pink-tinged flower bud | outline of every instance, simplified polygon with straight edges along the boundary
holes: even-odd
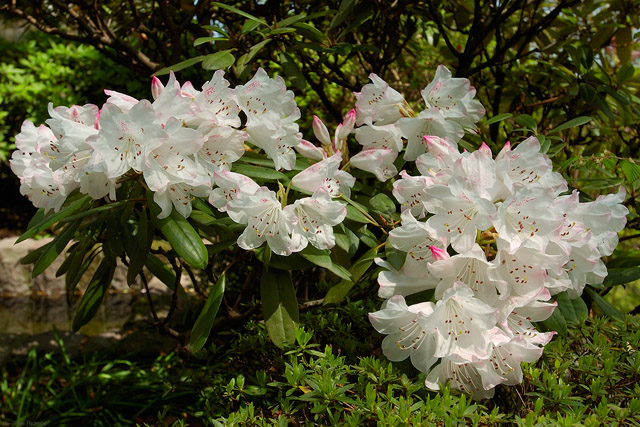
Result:
[[[326,126],[319,117],[314,115],[313,123],[312,127],[315,135],[318,140],[324,145],[331,145],[331,138],[328,130]]]
[[[346,115],[341,127],[336,131],[336,136],[337,140],[341,141],[347,138],[350,133],[353,130],[356,118],[356,110],[352,108]]]
[[[154,101],[158,98],[164,89],[164,86],[159,79],[155,76],[153,76],[152,79],[151,90]]]
[[[430,247],[433,259],[435,261],[445,260],[450,258],[449,254],[443,249],[432,245]]]

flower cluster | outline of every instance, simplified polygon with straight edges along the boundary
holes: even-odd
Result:
[[[286,255],[300,251],[310,243],[321,250],[335,245],[332,227],[342,222],[346,214],[345,206],[330,197],[337,195],[317,186],[310,190],[311,196],[300,198],[288,206],[266,187],[261,187],[248,177],[230,171],[232,163],[244,156],[246,142],[264,151],[278,169],[292,170],[296,161],[295,147],[301,144],[302,136],[295,121],[301,116],[292,92],[287,90],[281,77],[269,78],[264,70],[260,69],[247,84],[231,88],[220,70],[197,91],[190,82],[180,85],[172,73],[166,87],[154,76],[151,89],[154,101],[138,100],[127,95],[107,90],[108,100],[100,109],[94,105],[49,108],[51,119],[39,127],[26,120],[16,140],[17,149],[12,156],[11,167],[22,183],[20,189],[37,207],[58,210],[70,194],[77,190],[96,199],[106,197],[115,200],[117,186],[125,180],[141,179],[161,209],[160,218],[167,217],[174,209],[185,217],[190,216],[193,197],[208,198],[209,202],[237,222],[248,225],[237,244],[244,249],[255,249],[266,241],[275,254]],[[241,111],[245,122],[241,129]],[[353,180],[344,180],[346,184],[353,185]]]
[[[492,396],[495,385],[522,382],[521,362],[537,360],[554,333],[539,333],[532,323],[548,319],[557,305],[550,298],[561,291],[580,296],[586,284],[600,284],[608,272],[600,257],[612,254],[629,211],[623,206],[624,191],[582,204],[577,191],[569,193],[566,181],[556,172],[534,136],[521,142],[513,149],[508,142],[495,158],[485,143],[476,152],[460,151],[457,145],[466,132],[473,132],[485,112],[468,80],[455,77],[442,65],[422,92],[425,108],[416,114],[402,96],[374,73],[333,135],[317,116],[312,125],[319,146],[303,139],[295,121],[301,117],[292,92],[287,90],[281,77],[271,78],[261,68],[247,84],[232,88],[220,70],[199,91],[188,82],[180,86],[172,73],[166,86],[155,77],[152,82],[153,102],[106,90],[109,100],[100,108],[94,105],[49,108],[48,126],[24,122],[10,165],[21,181],[21,190],[37,207],[58,210],[73,192],[114,200],[121,184],[133,180],[150,192],[161,211],[157,218],[167,218],[174,209],[186,218],[191,214],[193,198],[202,198],[245,228],[236,241],[246,251],[266,244],[276,254],[286,256],[310,246],[326,251],[336,244],[333,228],[344,221],[356,179],[348,172],[352,167],[370,173],[382,182],[393,179],[392,192],[400,205],[401,216],[390,223],[386,245],[406,254],[402,263],[376,258],[383,271],[378,274],[379,295],[386,300],[380,310],[369,315],[372,325],[384,335],[383,352],[392,362],[410,358],[415,367],[427,374],[426,385],[435,390],[445,383],[481,398]],[[299,153],[310,166],[296,174],[289,172],[290,185],[276,192],[231,168],[248,150],[264,152],[277,170],[294,171]],[[426,292],[431,300],[408,305],[404,297]],[[348,137],[353,134],[360,147],[348,146]]]
[[[390,121],[406,135],[406,128],[414,131],[408,138],[405,159],[413,159],[420,175],[412,176],[403,171],[393,185],[393,194],[401,205],[402,215],[401,225],[390,232],[387,244],[407,255],[401,267],[380,259],[375,261],[385,269],[378,276],[379,295],[385,299],[382,309],[369,315],[374,328],[385,335],[382,352],[392,361],[410,360],[416,368],[427,374],[426,385],[435,391],[444,383],[480,398],[492,397],[497,384],[515,385],[522,381],[521,362],[537,361],[554,332],[539,333],[531,322],[546,320],[553,312],[557,303],[549,301],[554,294],[564,291],[579,296],[587,283],[600,284],[608,272],[600,257],[612,254],[618,240],[617,232],[624,227],[628,210],[621,204],[625,195],[623,190],[588,203],[580,203],[578,191],[567,194],[568,185],[561,175],[552,171],[551,160],[541,152],[537,138],[530,137],[512,149],[508,142],[495,158],[485,143],[476,151],[459,153],[457,142],[463,129],[472,127],[481,113],[481,107],[472,100],[466,79],[453,79],[440,67],[436,80],[422,92],[429,108],[414,118],[400,118],[403,101],[377,78],[373,78],[361,110],[364,122],[378,119],[388,127]],[[405,296],[432,290],[435,301],[407,305]]]

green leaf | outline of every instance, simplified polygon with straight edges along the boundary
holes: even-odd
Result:
[[[147,220],[146,209],[140,213],[140,216],[137,233],[134,237],[131,233],[124,233],[125,245],[126,252],[129,258],[129,262],[127,270],[127,283],[130,287],[135,281],[142,270],[145,264],[151,248],[153,235],[153,231],[151,227],[151,223]]]
[[[156,256],[152,254],[149,254],[145,261],[145,265],[150,272],[171,290],[175,289],[176,281],[176,277],[174,272],[170,270],[167,264],[162,261]],[[182,290],[183,295],[185,290]]]
[[[361,258],[354,262],[349,271],[352,276],[352,280],[343,280],[328,291],[323,301],[323,305],[332,304],[337,304],[343,300],[351,289],[366,272],[370,267],[372,265],[377,254],[377,248],[373,248],[364,253]]]
[[[306,79],[304,75],[297,64],[292,57],[285,52],[280,52],[280,63],[285,73],[290,79],[291,83],[297,88],[301,90],[305,89],[307,83]]]
[[[346,20],[350,15],[353,9],[355,4],[354,0],[343,0],[340,5],[338,10],[331,22],[329,29],[333,29],[338,26]]]
[[[313,266],[314,264],[304,258],[298,253],[294,253],[288,256],[281,256],[272,253],[268,245],[263,245],[255,250],[254,253],[259,260],[264,264],[268,264],[271,269],[271,267],[282,270],[302,270]],[[269,257],[268,262],[265,256]]]
[[[632,282],[636,280],[640,279],[640,267],[632,267],[630,268],[609,268],[608,273],[603,282],[603,286],[609,287],[621,285]]]
[[[347,213],[346,218],[355,222],[362,223],[371,223],[370,219],[365,216],[362,212],[351,205],[347,205],[346,207]]]
[[[392,214],[396,212],[396,205],[391,198],[387,195],[383,193],[379,193],[371,198],[369,201],[369,205],[374,209],[382,213],[387,214]]]
[[[623,314],[616,308],[608,302],[594,289],[588,286],[585,289],[594,302],[596,303],[605,314],[611,317],[618,318],[622,318]]]
[[[604,98],[604,97],[597,93],[593,100],[593,102],[607,118],[612,119],[614,118],[611,108]]]
[[[202,68],[206,70],[213,70],[224,69],[229,67],[233,65],[235,61],[235,57],[231,54],[231,50],[224,50],[205,56],[202,62]]]
[[[71,221],[102,212],[111,210],[121,206],[128,202],[124,200],[112,203],[111,203],[94,208],[85,211],[68,217],[63,219],[61,222],[67,222]]]
[[[627,180],[630,184],[634,182],[640,178],[640,165],[634,162],[631,162],[627,160],[623,160],[620,164],[620,166],[623,171]]]
[[[208,263],[208,252],[202,240],[197,232],[189,222],[178,212],[174,209],[168,217],[162,219],[156,218],[161,210],[153,200],[153,196],[149,192],[148,199],[151,213],[155,227],[160,230],[177,254],[185,260],[188,264],[197,268],[204,269]]]
[[[360,240],[366,245],[371,248],[375,248],[379,244],[375,235],[368,229],[366,225],[358,229],[355,233]]]
[[[224,41],[228,40],[228,37],[198,37],[194,42],[193,46],[196,47],[205,43],[219,41]]]
[[[323,43],[327,40],[327,36],[312,25],[305,23],[300,22],[290,25],[295,28],[300,35],[317,43]],[[319,49],[324,51],[327,49],[320,46]],[[315,44],[311,44],[311,46],[316,46]]]
[[[550,134],[556,133],[569,128],[581,126],[591,122],[591,117],[587,116],[582,116],[575,118],[564,123],[556,127],[548,132]]]
[[[260,22],[253,20],[246,20],[243,25],[241,30],[241,34],[246,34],[256,29],[260,24]]]
[[[516,117],[515,117],[514,121],[518,124],[533,131],[535,133],[537,130],[537,124],[535,120],[529,115],[525,114],[522,114]]]
[[[591,85],[587,83],[581,82],[579,85],[579,92],[580,96],[586,103],[591,104],[593,101],[597,93],[594,87]]]
[[[80,220],[76,220],[68,225],[68,226],[47,245],[47,249],[42,253],[34,265],[32,273],[32,277],[35,277],[42,273],[64,250],[78,228],[81,222]]]
[[[249,70],[248,65],[259,51],[267,44],[273,40],[270,38],[262,41],[251,47],[248,52],[240,57],[236,63],[236,70],[238,75],[242,75],[244,72]]]
[[[101,303],[112,280],[116,265],[115,259],[105,257],[96,270],[80,302],[75,314],[72,325],[73,332],[76,332],[93,318]]]
[[[555,297],[558,304],[558,308],[567,322],[579,323],[587,318],[588,314],[588,309],[585,303],[581,297],[578,297],[574,299],[570,299],[567,292],[562,292]]]
[[[563,315],[559,309],[555,309],[552,315],[547,319],[541,322],[540,323],[546,331],[556,331],[559,335],[564,336],[567,334],[567,326],[566,321]]]
[[[273,169],[269,169],[257,166],[249,165],[236,162],[233,164],[232,169],[233,172],[247,176],[255,180],[283,181],[285,183],[289,183],[289,178],[283,173]]]
[[[47,215],[43,217],[39,222],[32,226],[22,235],[17,239],[15,243],[18,243],[36,235],[37,234],[45,230],[54,224],[84,208],[93,200],[90,196],[86,195],[75,201],[69,205],[63,208],[57,213],[51,216]]]
[[[235,7],[218,2],[212,2],[211,4],[219,7],[233,12],[244,17],[254,21],[258,23],[259,24],[266,26],[270,28],[270,26],[263,20],[250,14],[239,9]]]
[[[328,270],[342,279],[351,280],[351,275],[348,270],[332,261],[328,250],[321,250],[309,245],[303,251],[299,252],[301,256],[312,263]]]
[[[98,254],[98,251],[94,249],[95,247],[92,242],[87,241],[86,245],[89,247],[74,252],[73,259],[65,276],[65,286],[67,294],[68,301],[70,297],[75,291],[76,287],[87,270]]]
[[[587,183],[579,188],[584,191],[591,190],[596,190],[605,189],[618,186],[624,184],[624,178],[583,178],[576,180]]]
[[[634,66],[631,64],[625,64],[618,70],[617,75],[617,79],[619,84],[623,84],[627,82],[633,78],[635,71]]]
[[[404,264],[406,260],[407,252],[402,251],[393,247],[388,240],[385,246],[385,257],[387,261],[391,266],[397,270],[400,270]]]
[[[503,113],[494,116],[483,123],[486,125],[490,125],[494,123],[499,122],[512,117],[514,115],[510,113]]]
[[[154,73],[153,76],[159,76],[168,74],[172,71],[176,72],[185,69],[194,65],[202,61],[205,57],[205,54],[200,56],[194,57],[167,67],[161,69]]]
[[[261,291],[262,309],[268,333],[273,343],[278,347],[283,349],[285,344],[293,344],[295,341],[295,325],[299,320],[299,315],[296,295],[291,278],[290,273],[286,271],[273,269],[268,269],[264,268],[261,280]]]
[[[352,231],[343,224],[339,224],[336,231],[334,233],[336,244],[339,247],[349,254],[350,257],[354,256],[359,246],[360,241],[353,231]]]
[[[209,336],[216,316],[222,301],[226,284],[226,275],[223,273],[220,277],[215,285],[210,290],[207,300],[192,329],[190,337],[190,347],[192,352],[196,352],[202,348],[206,342]]]

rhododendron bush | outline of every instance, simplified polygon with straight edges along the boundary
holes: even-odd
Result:
[[[358,281],[376,277],[383,306],[368,316],[374,328],[385,336],[382,351],[392,362],[408,359],[426,375],[426,387],[437,391],[444,383],[480,398],[491,397],[497,384],[515,385],[522,381],[521,362],[537,361],[555,331],[539,332],[536,324],[553,316],[562,321],[555,309],[559,303],[568,305],[574,313],[588,310],[580,297],[586,285],[598,286],[608,273],[601,257],[611,255],[626,221],[625,190],[586,202],[556,171],[536,136],[506,143],[496,153],[484,142],[476,150],[464,135],[474,135],[485,112],[468,80],[455,77],[442,65],[422,92],[423,103],[417,113],[404,97],[375,74],[356,96],[357,102],[333,132],[317,117],[303,117],[282,77],[271,78],[260,68],[247,83],[232,88],[220,70],[200,88],[178,82],[172,73],[166,85],[154,76],[151,89],[153,102],[110,91],[104,106],[49,107],[50,118],[40,127],[26,120],[17,139],[10,167],[20,179],[20,190],[40,209],[22,240],[58,224],[57,238],[28,257],[38,275],[71,243],[59,273],[66,274],[67,290],[72,293],[92,262],[99,264],[80,303],[73,324],[75,331],[90,320],[105,295],[119,259],[127,265],[129,285],[152,273],[177,293],[183,268],[209,269],[219,253],[236,244],[262,262],[261,292],[267,328],[276,346],[293,341],[298,304],[290,270],[324,267],[333,285],[324,302],[338,303]],[[210,290],[208,300],[190,335],[194,351],[204,346],[225,291],[225,269]],[[298,128],[298,120],[313,121],[314,138],[304,139]]]

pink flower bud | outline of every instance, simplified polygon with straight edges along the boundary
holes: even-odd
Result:
[[[155,76],[153,76],[152,79],[151,89],[152,95],[154,100],[158,98],[164,89],[164,86],[159,79]]]
[[[436,261],[445,260],[450,258],[449,254],[443,249],[435,246],[430,246],[430,247],[432,254],[433,260]]]
[[[314,115],[313,123],[312,127],[315,135],[318,140],[324,145],[331,145],[331,138],[329,132],[327,128],[320,118]]]
[[[346,115],[341,127],[337,130],[336,135],[337,139],[341,141],[347,138],[353,129],[356,119],[356,110],[352,108]]]

